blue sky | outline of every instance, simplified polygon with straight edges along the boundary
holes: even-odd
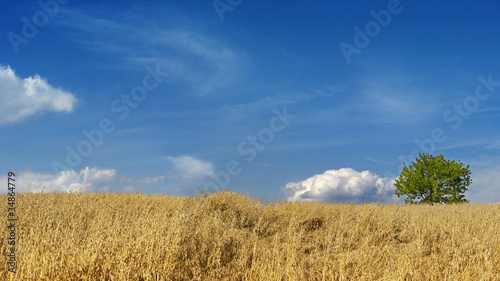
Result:
[[[143,192],[153,194],[194,195],[202,186],[211,189],[217,186],[267,199],[302,199],[329,202],[402,201],[394,196],[393,179],[399,175],[403,162],[410,163],[420,151],[460,161],[471,167],[473,182],[465,196],[474,203],[500,202],[500,134],[498,127],[500,112],[500,51],[498,2],[449,1],[431,2],[402,0],[378,1],[310,2],[225,0],[200,2],[144,1],[93,1],[41,0],[3,3],[1,11],[0,78],[0,169],[17,171],[19,191],[60,190]]]

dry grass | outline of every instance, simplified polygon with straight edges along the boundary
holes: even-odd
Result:
[[[102,193],[84,194],[16,194],[18,218],[17,227],[17,272],[15,277],[7,272],[7,242],[2,243],[2,253],[0,259],[0,280],[440,280],[500,280],[500,205],[403,205],[292,203],[280,202],[268,203],[243,195],[225,191],[212,194],[200,194],[195,197],[152,196],[141,194]],[[1,236],[7,237],[7,227],[1,227]],[[6,213],[2,218],[2,225],[7,226]],[[7,202],[5,194],[1,202]]]

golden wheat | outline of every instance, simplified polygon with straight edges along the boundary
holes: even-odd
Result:
[[[153,196],[142,194],[107,193],[73,194],[60,193],[36,194],[16,194],[17,228],[16,239],[17,271],[15,275],[7,271],[7,241],[3,242],[0,269],[0,280],[440,280],[500,280],[500,206],[491,204],[436,205],[330,204],[307,202],[268,202],[228,191],[207,194],[203,193],[193,197]],[[2,237],[8,237],[7,227],[1,227]],[[2,221],[4,226],[8,226],[5,214]],[[3,194],[3,202],[8,202]]]

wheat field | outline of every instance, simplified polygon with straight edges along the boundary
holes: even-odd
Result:
[[[0,280],[441,280],[500,280],[500,204],[433,205],[331,204],[307,202],[270,202],[225,190],[213,193],[201,193],[194,197],[116,193],[29,193],[16,195],[17,227],[16,240],[17,270],[15,275],[7,270],[7,242],[2,243],[0,270]],[[8,237],[7,227],[1,227],[2,237]],[[7,225],[6,216],[2,216],[3,225]],[[7,195],[1,195],[3,202],[7,202]]]

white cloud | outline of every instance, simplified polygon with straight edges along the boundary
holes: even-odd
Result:
[[[157,177],[152,177],[154,178],[148,177],[144,177],[137,180],[136,183],[139,185],[151,184],[155,184],[163,182],[167,179],[166,178],[165,176],[161,176]]]
[[[468,188],[468,190],[465,194],[465,198],[470,201],[474,203],[491,203],[500,202],[500,190],[498,184],[500,181],[500,166],[495,166],[491,166],[486,168],[480,168],[475,170],[471,172],[472,184]]]
[[[49,192],[59,191],[60,192],[94,192],[92,191],[105,192],[111,191],[118,192],[134,192],[142,189],[149,185],[155,187],[156,184],[160,184],[163,190],[176,192],[191,189],[195,191],[200,187],[202,187],[207,180],[212,179],[214,173],[212,164],[198,160],[192,157],[186,156],[179,157],[167,157],[175,166],[171,171],[156,177],[144,177],[136,179],[130,178],[118,173],[116,169],[102,169],[86,167],[78,172],[74,170],[63,171],[58,174],[49,174],[37,173],[30,171],[16,171],[16,192]],[[7,182],[7,176],[0,176],[0,182]]]
[[[4,66],[0,65],[0,112],[3,112],[0,116],[0,125],[18,122],[30,116],[47,111],[57,112],[62,111],[71,112],[77,101],[77,99],[70,93],[53,87],[43,78],[37,75],[23,79],[17,76],[10,66]]]
[[[288,183],[281,190],[289,196],[288,200],[293,201],[298,200],[328,202],[340,202],[344,201],[361,203],[365,201],[375,202],[377,201],[390,203],[391,199],[398,202],[397,197],[394,197],[394,179],[381,177],[368,171],[359,172],[350,168],[344,168],[337,170],[328,170],[321,174],[316,175],[300,182],[294,182]]]
[[[103,188],[107,185],[111,184],[117,180],[116,170],[112,169],[102,170],[87,167],[79,172],[74,170],[66,171],[62,171],[59,175],[35,173],[30,171],[24,171],[16,173],[16,191],[19,192],[42,192],[40,191],[49,192],[57,191],[66,192],[91,191],[97,188]]]
[[[208,177],[214,175],[214,168],[212,164],[207,162],[202,161],[189,156],[171,157],[167,156],[167,159],[175,165],[175,172],[179,174],[183,179],[200,178]]]
[[[214,169],[214,165],[189,156],[171,157],[167,156],[166,159],[173,164],[174,168],[166,174],[165,183],[161,185],[166,189],[175,192],[181,192],[183,193],[191,191],[195,192],[205,185],[208,181],[212,180],[215,174]]]

